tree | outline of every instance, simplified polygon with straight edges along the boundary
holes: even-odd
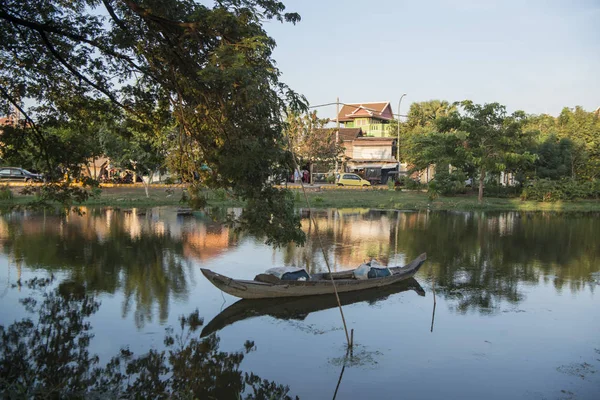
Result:
[[[445,100],[429,100],[431,101],[417,102],[412,103],[409,110],[406,124],[411,132],[417,128],[424,128],[429,127],[435,130],[435,120],[441,117],[447,116],[452,112],[456,111],[457,107],[456,103],[450,103]]]
[[[271,56],[275,43],[261,26],[266,19],[296,23],[300,18],[298,14],[285,12],[284,4],[275,0],[220,0],[211,8],[191,0],[102,0],[75,0],[70,2],[42,0],[25,1],[6,0],[0,7],[0,93],[5,100],[21,110],[33,135],[39,135],[36,120],[67,110],[64,99],[107,99],[128,112],[139,113],[139,103],[167,104],[175,117],[179,143],[187,145],[192,151],[179,147],[186,155],[179,158],[182,171],[190,171],[194,165],[207,165],[213,172],[202,184],[214,188],[229,188],[242,199],[252,200],[241,216],[243,224],[266,227],[268,238],[277,243],[303,239],[298,217],[293,210],[274,206],[288,195],[285,190],[274,188],[268,179],[283,166],[291,168],[291,156],[283,144],[284,116],[287,109],[294,111],[306,110],[306,100],[278,80],[280,75]],[[35,107],[26,108],[22,99],[36,99]],[[284,237],[270,238],[273,232],[288,233]],[[148,114],[141,113],[138,120],[143,121]],[[146,123],[151,125],[157,122],[149,118]],[[251,205],[260,205],[260,211]]]
[[[144,114],[156,121],[150,126],[137,118],[138,114],[122,113],[115,116],[115,121],[106,125],[102,137],[102,147],[105,155],[110,158],[112,163],[121,168],[131,170],[138,176],[142,178],[146,196],[149,197],[149,186],[155,173],[165,167],[167,153],[170,149],[171,143],[177,135],[177,130],[171,113],[167,110],[159,108],[144,110]]]
[[[411,141],[414,135],[420,135],[427,134],[438,131],[435,122],[437,118],[445,116],[456,110],[456,104],[443,100],[431,100],[422,102],[413,102],[410,106],[406,121],[400,123],[400,130],[398,127],[398,120],[391,121],[388,134],[393,137],[397,137],[399,130],[401,137],[398,144],[400,160],[408,161],[411,155],[407,154],[413,151],[407,148],[411,145]]]
[[[598,114],[593,112],[586,112],[582,107],[578,106],[573,109],[565,108],[556,120],[556,127],[561,138],[569,138],[584,149],[587,157],[586,162],[580,162],[579,177],[586,180],[593,180],[600,176],[600,118]]]
[[[537,136],[537,140],[542,146],[539,150],[551,151],[552,143],[559,141],[565,145],[570,142],[570,163],[569,168],[572,179],[593,180],[600,176],[600,130],[600,119],[598,113],[585,111],[582,107],[578,106],[573,109],[565,107],[557,118],[546,114],[529,116],[523,129]],[[551,136],[555,138],[550,140]]]
[[[486,172],[498,172],[517,168],[522,162],[533,161],[535,157],[528,152],[523,152],[524,145],[526,138],[522,131],[522,126],[525,120],[525,114],[518,111],[508,116],[505,107],[497,103],[486,104],[482,105],[475,104],[471,101],[462,101],[460,105],[460,111],[454,111],[447,117],[442,117],[436,120],[436,125],[441,132],[461,132],[465,134],[464,146],[468,161],[478,169],[479,183],[478,199],[481,204],[483,197],[483,189]]]
[[[314,163],[319,162],[327,163],[335,161],[343,151],[342,147],[336,140],[335,130],[331,128],[324,128],[330,119],[322,119],[318,118],[316,110],[311,113],[304,114],[292,113],[289,114],[287,120],[287,129],[286,131],[295,154],[302,162],[310,164],[310,174],[312,183],[312,171]]]
[[[583,148],[570,139],[567,138],[559,139],[554,135],[550,135],[537,145],[533,152],[536,154],[535,169],[535,177],[543,179],[547,178],[555,180],[570,177],[575,180],[576,170],[581,168],[580,163],[584,156]]]

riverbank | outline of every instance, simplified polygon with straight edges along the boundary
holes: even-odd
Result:
[[[485,198],[482,204],[478,204],[476,193],[452,197],[441,197],[430,201],[426,193],[417,191],[389,191],[386,186],[362,189],[339,188],[331,184],[314,187],[307,186],[307,194],[311,207],[320,208],[369,208],[415,210],[450,210],[465,211],[476,210],[499,211],[560,211],[564,212],[581,211],[600,211],[600,200],[587,200],[546,203],[531,201],[522,201],[517,198]],[[181,185],[153,185],[149,190],[149,197],[146,197],[143,185],[118,185],[103,188],[99,194],[80,205],[93,206],[145,207],[160,206],[185,206],[186,188]],[[208,206],[227,207],[243,206],[243,202],[233,199],[223,191],[206,191]],[[34,196],[24,196],[19,193],[22,187],[10,186],[14,196],[13,200],[0,200],[1,206],[22,205],[34,200]],[[299,187],[289,187],[294,193],[297,207],[306,207],[305,199]]]

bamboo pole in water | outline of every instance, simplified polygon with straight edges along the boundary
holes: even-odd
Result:
[[[432,320],[431,325],[430,332],[433,332],[434,320],[435,316],[436,304],[435,283],[435,281],[433,277],[432,279],[432,283],[433,299],[433,303]]]
[[[330,277],[336,299],[338,304],[344,328],[348,346],[348,348],[352,348],[352,342],[349,336],[347,326],[337,288],[334,280],[332,271],[327,254],[326,254],[316,221],[313,215],[309,200],[305,188],[304,184],[301,179],[300,182],[301,186],[306,203],[309,210],[309,224],[311,220],[314,225],[315,233],[318,239],[319,245],[323,255]],[[290,141],[289,136],[287,136],[288,146],[292,155],[295,170],[300,174],[299,166],[296,160],[295,154]]]

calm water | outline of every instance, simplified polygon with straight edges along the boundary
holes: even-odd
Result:
[[[174,373],[221,378],[196,393],[200,398],[232,396],[228,385],[252,394],[251,384],[242,385],[241,371],[289,388],[288,396],[308,399],[360,399],[435,398],[504,399],[599,399],[600,395],[600,218],[599,214],[548,214],[427,212],[398,212],[358,209],[317,211],[316,219],[330,262],[336,270],[352,269],[372,256],[387,265],[403,264],[425,251],[429,259],[411,283],[343,298],[348,327],[354,329],[355,345],[352,357],[346,358],[345,337],[338,311],[330,299],[294,302],[242,303],[212,286],[199,271],[204,267],[229,276],[249,279],[273,266],[291,265],[305,267],[312,273],[326,268],[315,238],[315,229],[305,217],[302,227],[310,238],[305,246],[274,249],[264,245],[261,239],[238,234],[205,216],[179,216],[172,207],[149,210],[86,210],[84,215],[57,216],[17,211],[0,217],[0,325],[6,327],[23,318],[39,318],[27,312],[20,300],[31,296],[39,300],[54,290],[74,295],[59,298],[81,299],[85,291],[101,304],[87,312],[93,339],[78,344],[99,357],[97,366],[103,366],[125,346],[137,356],[166,349],[165,335],[176,335],[175,346],[199,345],[198,360],[185,353],[185,367]],[[181,336],[179,317],[197,310],[205,323],[200,329]],[[54,277],[46,289],[32,289],[24,283],[32,277]],[[207,356],[219,367],[204,367]],[[192,342],[202,331],[209,339]],[[54,315],[65,310],[64,303],[49,314]]]

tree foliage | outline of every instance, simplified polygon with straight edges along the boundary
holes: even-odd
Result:
[[[497,103],[479,105],[469,101],[462,101],[460,105],[460,110],[453,112],[447,117],[443,117],[436,120],[436,125],[440,131],[464,135],[464,147],[467,160],[477,169],[479,178],[479,191],[478,198],[481,203],[483,196],[483,188],[486,172],[498,173],[502,171],[509,171],[518,169],[528,162],[534,162],[535,156],[523,150],[526,146],[528,138],[521,129],[526,117],[523,112],[518,112],[508,115],[505,107]]]
[[[598,113],[587,112],[578,106],[573,109],[565,107],[557,118],[546,114],[529,116],[524,129],[530,131],[537,137],[538,145],[535,151],[539,153],[541,161],[536,171],[541,172],[540,178],[558,179],[565,176],[569,176],[573,179],[592,181],[600,176],[600,118]]]
[[[439,118],[444,117],[457,110],[457,103],[450,103],[445,100],[431,100],[429,101],[411,103],[405,124],[411,132],[417,131],[421,128],[430,128],[435,130],[435,121]]]
[[[327,163],[335,161],[343,152],[342,146],[337,142],[334,129],[325,127],[330,119],[322,119],[317,116],[317,111],[310,113],[301,114],[295,113],[289,113],[287,120],[287,128],[286,132],[288,136],[295,154],[301,163],[311,163],[320,162]]]
[[[251,199],[264,210],[246,208],[241,218],[248,224],[263,223],[257,219],[270,213],[285,231],[295,231],[294,239],[302,240],[298,218],[279,218],[274,214],[281,209],[275,207],[265,214],[264,209],[280,196],[268,181],[283,166],[291,167],[291,159],[283,140],[285,110],[300,111],[307,109],[305,99],[278,80],[280,75],[271,56],[275,44],[262,27],[263,21],[274,20],[296,23],[300,18],[298,14],[285,12],[284,4],[275,0],[233,0],[217,1],[212,8],[191,0],[77,0],[68,2],[41,0],[26,2],[7,0],[0,5],[0,92],[5,103],[20,109],[27,122],[26,129],[38,139],[41,152],[51,152],[55,145],[45,139],[43,128],[46,120],[62,116],[71,117],[73,103],[107,99],[156,131],[162,122],[152,111],[157,104],[165,105],[174,116],[179,154],[174,165],[181,174],[193,175],[204,164],[213,172],[202,180],[203,185],[214,188],[228,188],[243,199]],[[33,100],[35,104],[27,109],[25,99]]]

